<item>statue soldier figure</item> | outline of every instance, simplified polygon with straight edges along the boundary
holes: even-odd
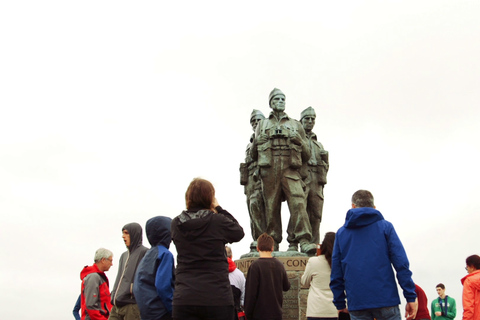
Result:
[[[311,156],[307,163],[304,163],[304,172],[308,172],[307,178],[305,180],[306,185],[307,207],[307,211],[312,231],[312,243],[319,243],[320,239],[319,232],[323,209],[324,197],[323,191],[324,186],[327,182],[326,177],[329,166],[328,159],[328,152],[325,151],[321,143],[317,141],[317,136],[312,130],[315,124],[316,115],[315,110],[311,107],[309,107],[302,111],[300,120],[305,130],[309,146],[311,152]]]
[[[301,165],[310,159],[310,152],[303,127],[299,121],[289,118],[285,111],[285,95],[276,87],[269,95],[269,104],[272,111],[268,119],[263,120],[258,124],[252,148],[252,156],[258,163],[264,198],[266,226],[266,232],[275,240],[274,249],[278,251],[278,245],[282,239],[281,212],[281,204],[285,199],[288,204],[290,215],[287,231],[289,246],[288,251],[298,251],[298,243],[302,252],[307,253],[315,253],[316,245],[311,242],[311,228],[306,210],[306,200],[304,190],[305,186],[300,173]]]
[[[250,139],[250,143],[247,145],[245,163],[240,163],[241,185],[245,185],[244,190],[247,200],[247,207],[249,212],[253,242],[250,247],[256,252],[256,240],[266,229],[263,196],[261,183],[258,177],[258,170],[257,161],[253,160],[251,151],[253,143],[255,137],[255,133],[253,133]],[[251,114],[250,119],[250,123],[254,132],[259,122],[266,118],[261,111],[254,109]]]

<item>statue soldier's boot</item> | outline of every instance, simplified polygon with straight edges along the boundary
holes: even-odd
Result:
[[[287,251],[294,251],[298,252],[298,243],[289,243],[289,247],[288,247]]]
[[[250,245],[250,252],[257,252],[257,241],[253,241]]]
[[[301,252],[308,254],[315,254],[316,252],[316,244],[307,242],[301,242],[300,244]]]

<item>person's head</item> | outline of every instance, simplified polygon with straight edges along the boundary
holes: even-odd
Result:
[[[168,249],[170,245],[171,241],[171,225],[172,219],[169,217],[161,216],[157,216],[149,219],[146,223],[145,230],[147,238],[149,242],[152,247],[162,246]]]
[[[374,202],[374,198],[371,192],[366,190],[357,190],[353,195],[351,200],[352,204],[352,207],[355,208],[368,207],[375,208]]]
[[[436,290],[438,295],[443,298],[445,295],[445,285],[443,283],[439,283],[438,285],[437,283]]]
[[[137,247],[142,244],[143,240],[143,230],[140,224],[136,223],[137,222],[133,222],[125,225],[122,229],[122,237],[125,243],[126,247],[130,250],[130,249],[134,250]]]
[[[250,123],[252,127],[253,131],[255,131],[258,124],[261,120],[265,119],[265,117],[261,111],[254,109],[253,110],[250,117]]]
[[[466,269],[469,274],[477,270],[480,270],[480,256],[476,255],[472,255],[466,258]]]
[[[335,233],[333,232],[327,232],[321,244],[321,254],[324,255],[328,262],[331,267],[331,262],[333,250],[333,248],[335,240]]]
[[[100,248],[95,252],[94,261],[97,266],[100,270],[104,272],[109,270],[109,269],[113,264],[113,253],[109,250],[104,248]]]
[[[308,108],[302,111],[301,113],[301,117],[300,122],[301,120],[302,125],[306,132],[310,132],[313,128],[315,125],[316,114],[314,109],[312,107],[308,107]]]
[[[231,247],[227,246],[225,246],[226,254],[228,258],[232,258],[232,252]]]
[[[257,240],[257,249],[258,251],[269,252],[273,252],[274,245],[274,241],[272,237],[265,233],[264,233],[260,235]]]
[[[186,204],[187,209],[191,209],[196,208],[213,210],[213,204],[215,196],[215,190],[211,182],[207,180],[199,178],[195,178],[190,184],[185,194]]]
[[[285,109],[285,96],[283,92],[279,89],[275,88],[270,92],[269,99],[269,105],[274,111],[279,112],[283,112]]]

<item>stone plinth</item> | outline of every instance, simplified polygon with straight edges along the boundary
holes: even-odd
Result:
[[[301,288],[301,277],[303,274],[309,258],[307,255],[301,254],[297,256],[280,256],[283,254],[281,253],[274,252],[273,256],[282,262],[287,272],[288,277],[291,284],[291,287],[289,291],[283,293],[283,319],[296,320],[306,320],[306,310],[308,291],[306,288]],[[249,266],[259,257],[255,257],[243,258],[235,261],[237,268],[243,272],[247,276]]]

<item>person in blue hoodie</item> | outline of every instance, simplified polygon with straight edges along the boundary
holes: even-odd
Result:
[[[146,235],[151,246],[138,266],[133,287],[133,291],[139,308],[142,320],[172,320],[172,303],[174,288],[174,258],[169,249],[171,241],[171,218],[163,216],[157,216],[150,219],[146,222]]]
[[[359,190],[352,195],[352,208],[347,213],[345,223],[337,232],[332,257],[332,267],[330,287],[334,295],[333,302],[339,312],[349,312],[352,320],[371,320],[375,319],[390,320],[401,320],[399,305],[400,300],[393,270],[394,267],[397,274],[397,278],[407,302],[406,307],[406,319],[415,319],[417,309],[415,287],[409,267],[409,262],[402,244],[392,224],[384,219],[381,213],[375,209],[373,194],[366,190]],[[348,300],[348,309],[345,301]]]

